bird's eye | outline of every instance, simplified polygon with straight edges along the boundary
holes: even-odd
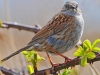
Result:
[[[76,8],[78,8],[78,4],[77,3]]]
[[[65,5],[65,8],[68,8],[68,5]]]

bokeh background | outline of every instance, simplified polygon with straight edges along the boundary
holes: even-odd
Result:
[[[42,27],[51,19],[53,15],[60,11],[60,10],[66,1],[69,1],[67,0],[0,0],[0,19],[4,21],[11,22],[16,22],[24,24],[33,25],[37,23],[41,25]],[[78,2],[79,6],[82,11],[84,20],[85,20],[85,25],[84,32],[82,37],[82,41],[85,41],[83,40],[88,39],[93,42],[96,39],[100,38],[100,4],[100,0],[74,0]],[[25,46],[31,39],[35,34],[31,32],[28,32],[23,30],[19,31],[20,30],[9,28],[11,29],[4,29],[0,28],[0,59],[4,58],[5,57],[15,51]],[[18,55],[8,60],[1,65],[8,67],[12,69],[15,69],[19,71],[25,71],[27,67],[27,63],[23,55],[21,54]],[[38,53],[46,59],[45,61],[40,61],[38,64],[38,68],[41,69],[47,68],[51,66],[49,62],[45,53]],[[79,73],[75,75],[91,75],[90,66],[83,68],[79,66],[77,68],[78,72]],[[56,63],[59,62],[64,62],[64,59],[61,57],[57,56],[53,56],[51,55],[52,60]],[[73,50],[69,51],[70,52],[65,53],[65,55],[70,57],[74,59],[73,54],[74,53],[76,49],[74,47]],[[94,64],[98,71],[100,71],[100,62],[95,62]]]

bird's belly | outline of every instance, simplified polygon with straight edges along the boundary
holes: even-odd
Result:
[[[50,49],[52,49],[53,47],[54,51],[61,53],[63,53],[73,48],[73,45],[74,47],[77,42],[77,40],[73,39],[66,40],[62,38],[61,39],[59,38],[57,39],[53,37],[50,37],[50,39],[48,39],[48,43],[52,48]],[[52,52],[52,50],[50,50],[48,51]],[[52,42],[51,40],[52,38]]]
[[[80,38],[81,36],[81,31],[76,32],[78,31],[76,30],[75,32],[71,32],[68,34],[69,33],[65,34],[61,33],[60,35],[55,35],[51,36],[41,45],[41,49],[44,51],[46,51],[52,53],[55,51],[61,53],[63,53],[73,48],[76,44]]]

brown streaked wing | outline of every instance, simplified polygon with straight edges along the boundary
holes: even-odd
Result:
[[[36,34],[28,44],[28,45],[32,43],[34,41],[40,38],[49,36],[53,34],[55,34],[63,30],[63,29],[67,24],[68,26],[67,21],[73,17],[68,15],[58,13],[58,14],[53,17],[47,24],[46,26],[45,26],[37,33]]]

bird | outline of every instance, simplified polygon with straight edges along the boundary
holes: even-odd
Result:
[[[72,49],[77,43],[81,38],[83,33],[84,27],[84,21],[81,10],[80,9],[77,2],[75,1],[67,1],[59,12],[53,16],[49,22],[47,22],[47,24],[40,30],[39,30],[36,34],[27,45],[27,46],[24,47],[15,52],[1,60],[1,62],[3,62],[16,55],[20,53],[21,52],[27,50],[25,51],[33,50],[41,52],[46,52],[48,57],[49,57],[49,59],[52,65],[52,63],[50,59],[49,54],[56,55],[61,55],[59,56],[66,58],[64,59],[68,60],[68,57],[62,54]]]

